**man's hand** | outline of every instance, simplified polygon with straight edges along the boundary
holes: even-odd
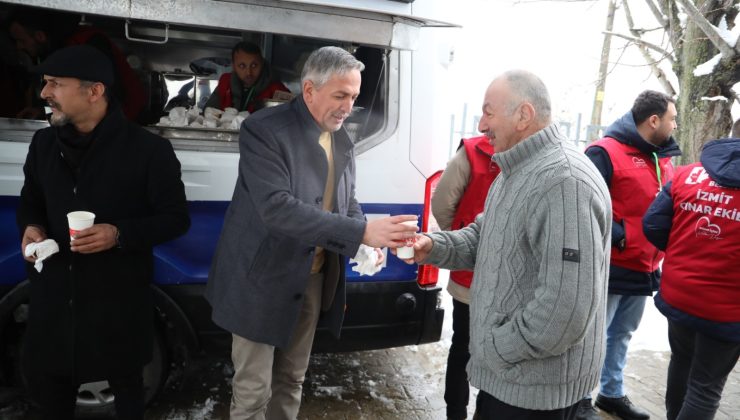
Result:
[[[385,257],[384,253],[383,253],[382,249],[378,248],[374,248],[375,253],[379,256],[375,265],[376,267],[382,265],[384,261]]]
[[[418,227],[401,224],[405,221],[416,221],[418,218],[414,215],[397,215],[373,220],[367,222],[362,241],[362,243],[371,247],[378,248],[384,247],[395,248],[403,245],[406,238],[410,238],[414,236]]]
[[[82,254],[89,254],[104,251],[112,248],[118,244],[116,242],[118,231],[117,227],[109,224],[95,224],[89,228],[79,231],[75,237],[70,243],[72,252],[78,252]]]
[[[25,251],[26,247],[31,243],[37,243],[48,239],[45,233],[40,227],[28,225],[25,230],[22,239],[21,249],[21,253],[26,261],[33,263],[37,260],[35,256],[25,257]]]
[[[401,259],[408,264],[415,264],[413,263],[421,264],[427,257],[431,251],[433,247],[433,241],[430,237],[420,234],[416,234],[416,241],[413,247],[414,249],[414,257],[407,259]],[[396,256],[396,249],[391,249],[391,252]]]

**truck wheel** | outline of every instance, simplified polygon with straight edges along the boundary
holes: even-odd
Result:
[[[107,380],[82,384],[78,390],[76,414],[84,418],[94,418],[114,415],[114,397]],[[155,328],[155,334],[153,344],[152,361],[144,367],[143,376],[145,405],[150,403],[161,390],[167,377],[168,357],[164,338],[159,328]]]
[[[0,317],[3,321],[0,327],[0,386],[20,390],[24,389],[25,383],[20,367],[21,363],[22,345],[29,306],[27,297],[17,300],[9,311]],[[145,400],[146,405],[153,400],[163,387],[168,374],[169,358],[165,339],[161,329],[156,324],[153,343],[152,360],[143,370],[143,377]],[[94,417],[109,416],[114,413],[113,395],[107,381],[82,384],[78,391],[77,404],[77,414],[83,417]]]

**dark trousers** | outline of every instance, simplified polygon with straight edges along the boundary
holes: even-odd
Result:
[[[509,405],[499,400],[487,393],[481,390],[479,391],[476,403],[476,416],[473,420],[575,420],[578,403],[565,408],[553,410],[534,410],[526,409]]]
[[[675,322],[668,320],[668,335],[672,354],[668,369],[666,399],[667,419],[694,420],[713,419],[720,404],[723,389],[727,378],[740,357],[740,343],[722,341]]]
[[[470,358],[469,347],[469,305],[453,299],[452,330],[453,328],[452,342],[448,355],[444,397],[447,407],[447,418],[453,420],[461,420],[467,418],[467,406],[469,399],[469,384],[466,370],[466,366]]]
[[[77,393],[80,384],[74,378],[63,376],[54,376],[44,375],[35,377],[36,384],[34,386],[37,401],[40,407],[41,418],[45,420],[69,420],[74,419],[74,415]],[[134,374],[107,379],[115,398],[114,402],[117,419],[134,420],[140,420],[144,418],[144,397],[142,371]]]

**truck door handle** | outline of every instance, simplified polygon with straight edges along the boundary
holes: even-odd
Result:
[[[164,35],[164,39],[160,40],[140,38],[134,37],[129,34],[129,26],[131,23],[131,21],[127,19],[125,23],[125,35],[128,40],[133,41],[145,43],[158,44],[166,44],[168,41],[168,36],[169,24],[165,22]]]

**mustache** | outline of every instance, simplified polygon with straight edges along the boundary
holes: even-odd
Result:
[[[47,100],[47,104],[51,107],[55,108],[59,110],[61,110],[60,104],[52,100],[48,99]]]

